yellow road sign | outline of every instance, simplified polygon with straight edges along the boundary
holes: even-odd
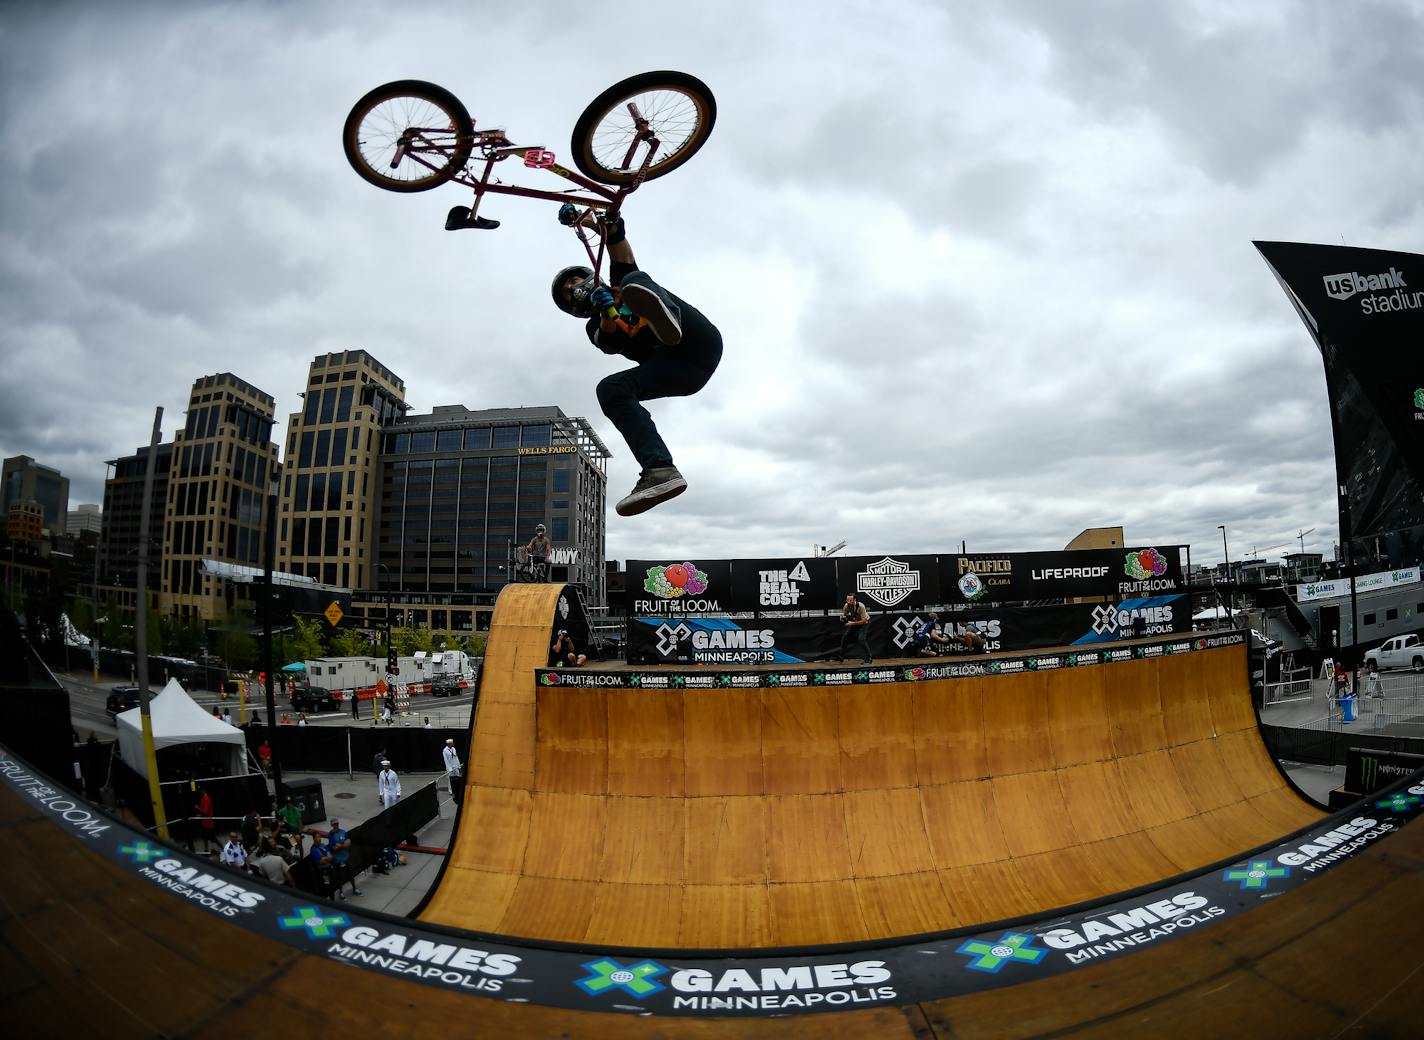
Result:
[[[333,601],[324,612],[325,617],[333,627],[337,626],[344,615],[344,613],[337,602]]]

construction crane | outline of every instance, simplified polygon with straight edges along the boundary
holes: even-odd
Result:
[[[1300,550],[1303,556],[1304,552],[1304,539],[1305,535],[1312,533],[1317,529],[1311,528],[1303,531],[1299,531],[1297,537],[1300,543]]]
[[[843,540],[833,546],[827,546],[819,545],[813,546],[814,555],[818,558],[826,557],[830,556],[846,547],[848,543]]]
[[[1275,549],[1285,547],[1291,543],[1287,542],[1259,549],[1259,552],[1269,552]],[[1258,549],[1253,545],[1251,552],[1251,559],[1258,559]]]

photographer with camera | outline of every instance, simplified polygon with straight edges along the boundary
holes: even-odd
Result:
[[[616,217],[598,224],[609,254],[611,287],[599,284],[593,271],[585,266],[566,267],[555,276],[551,289],[555,304],[569,315],[587,319],[586,330],[591,342],[606,354],[619,354],[637,363],[635,367],[603,378],[596,388],[602,410],[623,437],[642,470],[634,489],[615,505],[620,516],[637,515],[681,493],[688,487],[642,401],[692,395],[703,389],[717,368],[722,356],[722,339],[718,330],[698,310],[657,284],[637,264],[626,238],[623,218]],[[560,211],[560,221],[568,225],[579,220],[576,208],[567,203]]]

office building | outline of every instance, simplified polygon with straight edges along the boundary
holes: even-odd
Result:
[[[592,605],[605,603],[604,562],[607,449],[585,419],[566,416],[557,406],[475,410],[458,405],[436,407],[430,414],[407,416],[385,432],[381,448],[379,525],[375,544],[379,559],[378,595],[362,597],[373,602],[389,594],[402,623],[460,632],[487,627],[486,616],[499,590],[509,581],[513,550],[531,539],[538,524],[545,524],[552,546],[551,580],[581,583]]]
[[[84,532],[99,534],[102,529],[102,518],[99,505],[95,504],[81,504],[68,512],[65,533],[70,536],[76,537]]]
[[[406,411],[404,382],[362,349],[316,356],[310,366],[302,411],[290,414],[281,487],[277,553],[278,570],[305,576],[329,586],[368,588],[374,584],[373,547],[378,496],[377,477],[381,429],[396,422]]]
[[[140,536],[141,511],[145,476],[150,448],[144,445],[135,454],[107,461],[113,472],[105,482],[99,550],[98,590],[101,598],[114,602],[126,609],[133,609]],[[154,456],[153,507],[150,513],[148,537],[152,576],[159,564],[163,543],[169,475],[174,449],[173,443],[160,443]]]
[[[228,372],[202,377],[193,384],[184,429],[174,437],[164,515],[159,611],[186,619],[218,620],[234,607],[234,592],[222,578],[204,572],[204,559],[260,566],[266,519],[265,504],[270,482],[278,479],[278,446],[271,441],[275,402],[272,397]]]
[[[35,502],[41,509],[43,531],[51,538],[64,535],[68,511],[69,481],[57,470],[38,463],[30,456],[20,455],[5,459],[0,470],[0,515],[9,516],[11,508],[21,502]]]

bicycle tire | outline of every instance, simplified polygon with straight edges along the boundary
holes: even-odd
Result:
[[[451,91],[422,80],[393,81],[371,90],[355,104],[344,125],[342,141],[345,155],[356,173],[369,183],[385,190],[402,193],[425,192],[449,181],[463,169],[473,150],[472,122],[463,103]],[[448,159],[434,170],[406,156],[394,170],[389,164],[399,138],[412,127],[421,127],[435,147],[428,154],[444,154],[449,148]]]
[[[674,71],[655,71],[632,76],[603,91],[581,114],[572,132],[571,149],[577,168],[589,178],[612,185],[630,185],[637,174],[637,168],[625,169],[620,165],[632,140],[632,120],[626,110],[627,101],[637,101],[640,113],[652,123],[663,148],[646,173],[645,179],[652,179],[673,171],[693,156],[709,138],[716,118],[716,102],[709,88],[694,76]]]

